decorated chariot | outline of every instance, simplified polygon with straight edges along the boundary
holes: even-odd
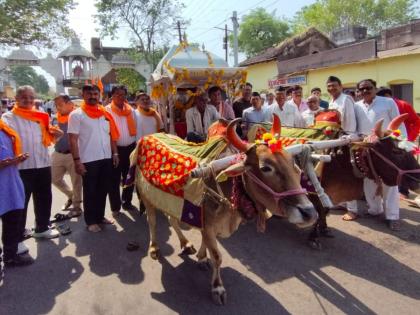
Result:
[[[206,91],[209,87],[217,85],[223,89],[225,97],[231,98],[238,94],[240,85],[246,82],[247,73],[245,68],[237,67],[230,67],[224,60],[208,51],[200,49],[198,45],[190,44],[184,41],[178,46],[173,46],[161,60],[152,74],[150,82],[151,88],[151,97],[158,105],[158,109],[161,114],[167,130],[172,134],[177,134],[180,138],[185,138],[186,134],[185,112],[193,106],[194,96]]]

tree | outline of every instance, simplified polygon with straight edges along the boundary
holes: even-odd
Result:
[[[374,35],[378,34],[381,30],[398,24],[402,24],[416,17],[417,9],[415,0],[318,0],[313,4],[302,8],[293,19],[292,26],[295,32],[302,32],[307,28],[313,26],[322,31],[329,33],[336,29],[347,26],[356,25],[366,26],[369,34]]]
[[[49,86],[47,81],[44,76],[38,75],[32,67],[24,65],[11,66],[11,75],[14,80],[18,86],[27,85],[31,85],[35,90],[39,94],[47,94],[49,91]]]
[[[118,84],[124,85],[127,87],[129,94],[133,94],[140,89],[146,90],[146,82],[145,78],[140,75],[136,70],[129,68],[119,68],[121,69],[116,69],[117,76],[117,80]]]
[[[69,28],[67,15],[74,6],[74,0],[2,0],[0,3],[0,43],[13,46],[22,45],[30,45],[43,46],[49,48],[53,47],[57,40],[70,37],[75,33]]]
[[[175,21],[181,20],[180,11],[183,6],[178,0],[97,0],[96,5],[98,13],[95,17],[101,27],[101,36],[108,36],[115,38],[118,30],[124,27],[128,27],[131,32],[135,46],[141,51],[145,53],[146,60],[150,63],[154,42],[164,42],[173,37],[170,31],[175,27]]]
[[[240,24],[238,38],[238,48],[240,52],[244,52],[248,58],[251,57],[268,48],[279,43],[289,36],[289,26],[287,22],[280,19],[275,16],[275,11],[271,13],[267,12],[264,8],[258,8],[251,11],[251,13],[243,17],[242,23]],[[233,36],[230,36],[230,44],[233,45]]]

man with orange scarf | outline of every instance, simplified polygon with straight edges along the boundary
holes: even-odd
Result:
[[[22,219],[25,197],[23,183],[19,175],[17,165],[25,160],[29,156],[26,154],[22,154],[21,140],[16,131],[9,127],[0,119],[0,212],[0,216],[2,223],[2,238],[4,251],[3,258],[6,267],[18,266],[22,266],[30,264],[34,261],[29,255],[18,255],[17,253],[20,240],[20,223]],[[0,262],[1,258],[2,250],[0,246]]]
[[[111,187],[109,193],[109,199],[113,216],[116,216],[120,213],[121,205],[124,210],[131,211],[135,211],[139,210],[132,204],[132,199],[134,186],[124,187],[120,197],[120,189],[121,183],[125,184],[130,165],[130,155],[136,146],[136,135],[137,129],[135,112],[128,103],[126,98],[127,94],[127,88],[122,85],[113,87],[111,92],[112,96],[112,101],[105,109],[112,115],[120,133],[120,137],[117,141],[117,148],[120,162],[118,167],[113,169],[113,173]]]
[[[54,101],[57,111],[57,118],[53,120],[53,124],[58,126],[64,133],[64,135],[55,145],[55,149],[51,157],[52,182],[54,186],[58,188],[61,192],[67,196],[67,201],[61,210],[66,210],[70,208],[69,215],[71,217],[81,216],[82,211],[81,207],[82,197],[82,179],[80,175],[75,172],[75,165],[70,150],[69,140],[67,135],[69,115],[74,109],[74,105],[71,101],[68,95],[63,94],[56,97]],[[71,189],[64,179],[66,173],[70,175],[70,179],[73,187]]]
[[[51,165],[48,147],[53,144],[56,140],[63,135],[63,132],[57,128],[50,125],[48,114],[36,110],[34,106],[35,92],[31,86],[22,86],[17,89],[16,98],[17,102],[11,111],[4,114],[2,118],[5,123],[16,131],[20,137],[22,144],[23,152],[27,152],[29,157],[18,166],[25,190],[25,202],[23,218],[20,227],[20,240],[18,253],[23,253],[29,251],[23,242],[25,230],[26,218],[28,204],[31,196],[33,196],[34,209],[35,215],[35,230],[32,237],[41,238],[52,238],[60,236],[58,232],[49,228],[52,202],[51,179]]]
[[[137,121],[137,140],[141,139],[140,138],[157,132],[164,131],[164,126],[161,118],[159,113],[151,106],[151,100],[149,95],[143,92],[137,95],[136,97],[137,113],[136,111]]]
[[[97,232],[101,231],[101,224],[113,224],[113,221],[105,218],[106,197],[110,187],[112,176],[112,167],[118,167],[119,159],[116,142],[120,136],[119,131],[112,116],[107,112],[105,108],[99,104],[100,92],[99,88],[95,85],[85,85],[82,89],[83,101],[80,108],[76,109],[70,114],[68,128],[70,147],[73,159],[75,163],[76,172],[82,176],[83,188],[83,200],[84,216],[87,227],[90,232]]]

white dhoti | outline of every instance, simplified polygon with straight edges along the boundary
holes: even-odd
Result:
[[[386,219],[391,220],[399,220],[399,195],[398,186],[388,186],[383,183],[383,197],[376,195],[377,185],[372,179],[364,178],[364,191],[367,203],[368,203],[368,213],[372,215],[377,215],[383,213],[385,210],[385,215]]]
[[[345,206],[349,212],[352,212],[356,214],[358,213],[358,207],[357,209],[358,203],[357,205],[357,200],[351,200],[353,201],[349,201],[345,202]]]

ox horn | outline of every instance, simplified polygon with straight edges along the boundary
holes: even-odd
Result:
[[[277,114],[273,113],[273,122],[272,126],[271,131],[270,131],[272,135],[274,135],[278,134],[280,137],[281,131],[281,123],[280,119]]]
[[[384,119],[383,118],[381,119],[376,122],[373,130],[375,135],[379,138],[382,138],[384,136],[384,132],[382,131],[382,127]]]
[[[409,114],[407,113],[403,114],[402,114],[394,118],[389,124],[387,128],[387,130],[394,130],[398,129],[401,124],[408,118]]]
[[[251,146],[252,145],[247,143],[243,141],[242,141],[236,132],[236,127],[237,123],[241,121],[241,118],[238,118],[231,121],[227,127],[227,138],[229,142],[230,143],[241,152],[246,152]]]

